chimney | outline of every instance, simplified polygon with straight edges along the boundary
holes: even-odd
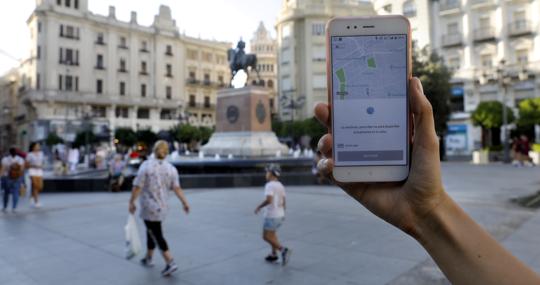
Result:
[[[109,15],[107,15],[111,18],[115,18],[115,7],[113,6],[109,6]]]
[[[133,24],[137,24],[137,12],[133,11],[131,11],[131,15],[130,22]]]

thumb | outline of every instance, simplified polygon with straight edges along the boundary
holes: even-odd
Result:
[[[438,152],[438,138],[436,134],[432,106],[424,94],[422,84],[418,78],[414,77],[410,81],[411,105],[411,110],[413,114],[414,122],[414,133],[413,137],[415,146],[420,146],[427,149],[432,150],[436,149]]]

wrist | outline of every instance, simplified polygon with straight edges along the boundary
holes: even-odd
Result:
[[[450,241],[452,238],[453,229],[452,222],[456,220],[456,215],[460,215],[462,212],[460,208],[447,193],[443,191],[437,205],[430,211],[423,216],[418,218],[413,237],[425,248],[427,249],[437,244],[442,240]],[[458,218],[459,221],[462,218]]]

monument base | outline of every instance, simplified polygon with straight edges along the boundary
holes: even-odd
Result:
[[[274,132],[256,132],[242,131],[240,132],[217,132],[212,135],[208,143],[201,148],[205,155],[213,155],[217,154],[223,156],[227,156],[231,154],[235,156],[247,156],[251,157],[270,156],[274,156],[279,152],[283,155],[287,154],[288,150],[287,146],[279,142]]]

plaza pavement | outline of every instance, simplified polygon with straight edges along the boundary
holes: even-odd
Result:
[[[152,269],[142,268],[136,259],[128,261],[124,257],[123,227],[126,221],[128,193],[68,194],[43,194],[44,209],[31,210],[24,201],[18,214],[0,214],[0,284],[12,285],[40,284],[299,284],[449,284],[431,259],[415,241],[374,216],[335,187],[327,186],[288,187],[288,216],[279,234],[284,244],[294,249],[291,261],[286,267],[264,263],[263,258],[270,250],[260,237],[262,217],[253,215],[253,210],[262,198],[262,186],[249,188],[187,190],[187,196],[193,211],[187,216],[181,212],[180,203],[174,198],[170,198],[171,210],[165,225],[165,233],[180,270],[171,278],[162,278],[159,273],[164,265],[160,257],[156,256],[156,267]],[[508,202],[510,198],[534,192],[540,188],[539,168],[515,168],[505,165],[473,166],[466,163],[444,163],[443,178],[446,190],[479,222],[519,258],[540,272],[540,212],[518,207]]]

